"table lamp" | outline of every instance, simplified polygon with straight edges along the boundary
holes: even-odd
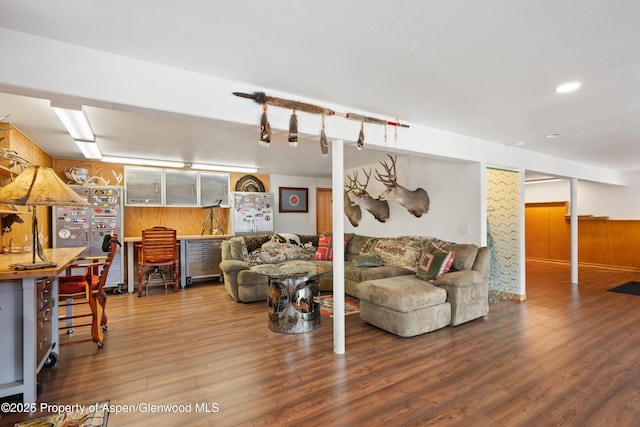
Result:
[[[84,200],[72,189],[60,179],[53,169],[46,167],[34,165],[30,165],[10,183],[0,189],[0,203],[14,205],[33,207],[32,231],[33,235],[32,263],[12,264],[14,269],[31,269],[55,267],[56,263],[48,262],[39,242],[36,211],[36,206],[90,206],[88,202]],[[36,264],[36,251],[43,262]]]

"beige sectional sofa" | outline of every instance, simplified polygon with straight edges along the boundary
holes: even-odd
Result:
[[[355,234],[346,235],[344,274],[345,280],[345,293],[360,300],[360,317],[366,322],[400,336],[413,336],[441,328],[448,325],[454,326],[483,316],[488,313],[489,249],[471,244],[458,244],[431,238],[407,237],[380,238]],[[225,290],[237,302],[249,302],[267,300],[269,278],[254,271],[256,265],[286,263],[319,263],[332,266],[332,261],[312,259],[318,246],[318,235],[301,235],[297,244],[283,243],[285,238],[275,235],[230,238],[223,243],[221,268],[223,272]],[[425,251],[433,245],[455,255],[449,271],[428,282],[415,273],[424,267]],[[320,287],[322,291],[332,291],[333,279],[329,273],[320,277]]]

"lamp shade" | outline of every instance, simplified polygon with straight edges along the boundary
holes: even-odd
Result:
[[[46,167],[33,165],[28,167],[21,173],[10,183],[0,189],[0,203],[13,205],[28,206],[36,206],[40,205],[49,206],[89,206],[90,204],[82,199],[78,194],[60,179],[53,169]]]

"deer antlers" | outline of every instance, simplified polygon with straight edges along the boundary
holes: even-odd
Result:
[[[387,155],[391,161],[391,166],[388,165],[386,161],[382,162],[378,162],[385,168],[386,174],[382,174],[376,170],[376,179],[387,187],[393,187],[397,186],[397,182],[396,163],[397,155],[395,158],[388,154]]]
[[[345,184],[345,190],[348,192],[353,192],[355,196],[360,196],[366,193],[366,189],[371,175],[371,169],[368,174],[363,168],[363,172],[367,178],[364,184],[360,183],[358,176],[358,171],[356,170],[353,175],[347,173],[348,184],[349,185]]]
[[[352,204],[361,206],[375,217],[379,222],[385,222],[389,215],[389,207],[387,201],[372,198],[366,190],[368,184],[371,176],[371,168],[368,173],[363,169],[366,180],[364,184],[359,181],[358,176],[358,172],[354,171],[353,175],[347,174],[348,183],[345,187],[345,192],[353,192],[355,198],[352,202]]]

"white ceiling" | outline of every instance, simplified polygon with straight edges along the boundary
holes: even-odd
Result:
[[[640,0],[599,1],[477,0],[439,1],[224,0],[206,1],[0,0],[0,26],[78,45],[264,88],[319,100],[413,123],[505,144],[526,141],[522,148],[620,171],[640,171]],[[293,150],[285,144],[273,144],[268,150],[257,145],[257,128],[199,118],[170,115],[158,112],[95,107],[87,107],[87,114],[105,154],[167,158],[188,158],[193,162],[238,164],[238,153],[260,167],[259,173],[329,177],[330,159],[318,156],[317,136]],[[45,100],[23,96],[25,91],[9,88],[0,97],[0,116],[11,114],[8,119],[54,157],[82,158]],[[351,149],[345,151],[347,167],[383,161],[379,152],[358,153]],[[584,83],[580,91],[562,96],[554,92],[555,86],[575,79]],[[560,133],[560,138],[546,139],[545,134]]]

